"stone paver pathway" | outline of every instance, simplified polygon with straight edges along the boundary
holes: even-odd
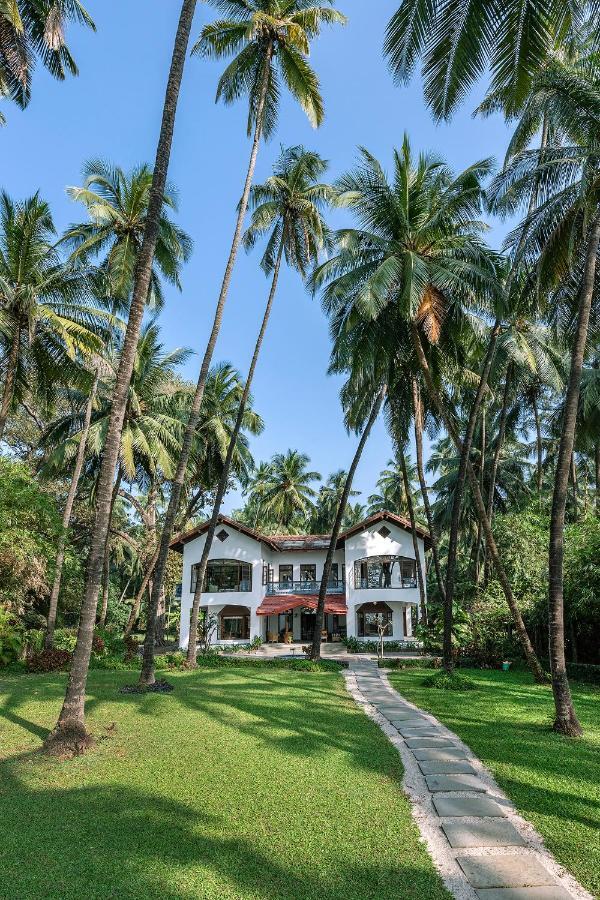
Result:
[[[591,896],[558,864],[544,846],[539,834],[520,816],[484,766],[460,740],[436,719],[407,701],[391,687],[384,673],[370,660],[354,659],[346,675],[347,685],[352,696],[379,725],[400,753],[405,767],[404,788],[413,805],[413,814],[430,853],[449,891],[459,900],[591,900]]]

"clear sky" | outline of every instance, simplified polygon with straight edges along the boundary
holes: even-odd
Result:
[[[25,112],[4,103],[8,124],[0,133],[0,186],[19,199],[38,190],[50,202],[58,229],[82,218],[82,210],[65,196],[65,186],[79,184],[82,163],[100,156],[126,168],[153,160],[172,45],[180,4],[177,0],[88,0],[86,5],[98,25],[96,34],[74,27],[69,31],[69,43],[80,67],[80,77],[59,84],[40,69],[36,72],[32,102]],[[261,147],[256,179],[265,178],[282,145],[303,144],[329,160],[332,179],[354,163],[357,146],[364,145],[385,163],[406,130],[415,149],[436,150],[457,170],[490,155],[501,161],[507,142],[507,129],[500,118],[472,118],[477,96],[468,101],[449,125],[436,125],[424,105],[418,78],[408,89],[394,86],[381,53],[385,25],[396,7],[396,0],[338,0],[338,6],[350,19],[346,28],[327,29],[314,44],[312,62],[321,79],[327,119],[320,130],[313,131],[301,111],[287,95],[283,99],[278,131],[270,143]],[[183,274],[183,293],[169,289],[161,323],[165,347],[188,346],[197,352],[186,367],[185,375],[195,381],[229,247],[249,151],[245,130],[246,108],[243,102],[231,108],[213,103],[220,65],[192,57],[187,64],[178,117],[170,176],[180,195],[179,222],[195,239],[194,255]],[[339,400],[340,379],[326,376],[330,348],[327,324],[317,300],[309,297],[295,273],[284,273],[254,387],[255,407],[265,420],[265,431],[251,445],[257,461],[289,448],[305,451],[322,476],[350,464],[356,439],[345,434]],[[227,360],[246,372],[268,287],[256,253],[239,257],[215,360]],[[356,486],[365,501],[390,455],[390,443],[381,421],[374,431],[357,474]],[[199,2],[193,37],[215,11]],[[490,241],[497,246],[505,229],[498,225],[491,230]],[[225,512],[240,502],[233,494],[225,500]]]

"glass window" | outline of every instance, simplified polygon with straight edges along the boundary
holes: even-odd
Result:
[[[250,619],[249,615],[231,615],[225,614],[220,616],[220,640],[248,640],[250,633]]]
[[[216,559],[208,562],[204,584],[202,590],[208,593],[235,592],[250,592],[252,588],[252,569],[250,564],[234,560]],[[199,565],[194,565],[192,569],[191,584],[191,591],[195,593]]]
[[[273,584],[274,578],[274,571],[272,566],[269,564],[267,565],[263,565],[263,570],[262,581],[263,585]]]
[[[301,564],[300,569],[300,581],[303,582],[309,581],[312,582],[316,581],[316,565],[308,564]]]
[[[388,589],[411,588],[417,586],[416,575],[416,565],[415,560],[396,556],[376,556],[356,561],[354,567],[355,589]]]
[[[384,636],[393,636],[392,611],[386,604],[364,604],[357,613],[358,617],[358,637],[380,637],[380,626],[385,629]]]
[[[333,586],[337,586],[339,582],[339,565],[336,561],[336,563],[332,563],[329,582]]]
[[[279,584],[291,584],[293,581],[293,566],[286,564],[284,565],[279,565]]]

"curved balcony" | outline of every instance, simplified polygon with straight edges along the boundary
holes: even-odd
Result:
[[[397,590],[413,588],[417,588],[416,563],[414,559],[404,557],[387,555],[369,556],[355,561],[353,573],[354,579],[354,590]]]

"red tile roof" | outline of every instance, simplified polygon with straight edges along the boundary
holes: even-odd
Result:
[[[304,607],[316,610],[318,602],[318,595],[286,595],[284,596],[271,596],[265,597],[257,610],[257,614],[262,616],[275,615],[286,612],[297,607]],[[325,613],[339,615],[347,615],[347,606],[343,598],[331,596],[326,598],[325,603]]]

